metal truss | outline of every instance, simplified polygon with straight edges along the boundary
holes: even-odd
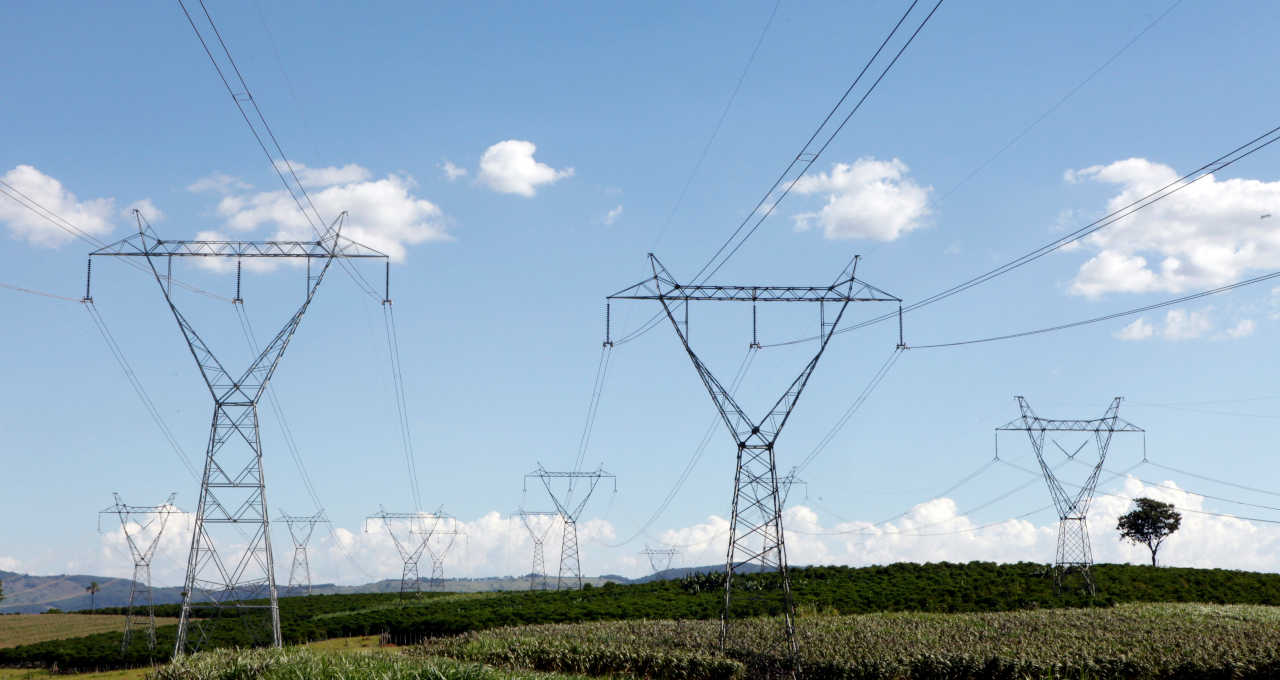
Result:
[[[309,566],[308,544],[317,525],[330,523],[322,509],[311,515],[304,516],[290,515],[281,510],[280,520],[286,524],[294,546],[294,552],[288,584],[289,589],[304,589],[307,595],[312,595],[311,573]]]
[[[223,615],[234,615],[244,623],[254,645],[265,644],[278,647],[282,644],[257,405],[332,262],[345,258],[383,258],[387,256],[340,235],[346,213],[339,215],[315,241],[209,241],[160,239],[135,209],[138,233],[90,253],[89,273],[94,257],[141,257],[145,258],[215,403],[185,580],[174,656],[202,647],[206,633],[204,622]],[[234,373],[223,365],[179,309],[172,295],[172,257],[301,258],[308,262],[306,296],[299,308],[243,372]],[[86,277],[86,301],[91,301],[91,277]],[[240,300],[238,266],[235,302]],[[318,259],[318,272],[313,274],[311,262]],[[157,259],[163,259],[164,274],[159,267]]]
[[[680,553],[679,548],[671,548],[659,549],[651,548],[647,546],[639,552],[648,558],[654,575],[656,575],[670,569],[673,561]]]
[[[424,536],[423,545],[430,559],[432,569],[428,587],[429,591],[444,591],[444,561],[459,536],[466,535],[458,529],[457,519],[441,510],[435,513],[421,515],[424,526],[419,529],[410,528],[410,531]],[[441,539],[433,545],[431,539]]]
[[[596,470],[588,472],[578,471],[548,471],[539,463],[537,469],[525,475],[526,483],[529,477],[539,478],[551,498],[564,525],[559,568],[556,589],[561,590],[567,578],[575,582],[577,590],[582,588],[582,580],[577,525],[577,521],[600,480],[606,478],[613,480],[615,494],[617,489],[615,476],[605,471],[602,466]],[[575,484],[576,480],[588,480],[587,491],[574,503]],[[552,486],[552,480],[568,480],[567,490],[562,494],[557,494]]]
[[[153,652],[156,646],[154,606],[150,567],[152,560],[171,514],[183,512],[174,505],[176,493],[171,493],[161,506],[131,506],[124,503],[118,493],[113,493],[114,504],[99,512],[99,531],[101,531],[101,519],[103,515],[113,515],[117,517],[130,550],[133,561],[133,576],[121,648],[122,654],[126,653],[135,630],[140,626],[145,626],[148,651]],[[139,612],[135,607],[145,607],[145,615]]]
[[[805,480],[798,478],[798,473],[797,469],[793,467],[787,474],[779,479],[780,491],[782,495],[782,502],[785,507],[792,489],[795,485],[800,485],[805,487],[805,498],[808,498],[808,486]]]
[[[544,544],[547,535],[554,524],[554,520],[560,517],[559,512],[543,511],[527,511],[521,508],[518,513],[522,523],[528,531],[533,543],[532,569],[529,575],[529,590],[549,590],[549,578],[546,571],[544,553]]]
[[[658,300],[734,440],[737,449],[720,636],[721,649],[727,645],[732,611],[734,575],[753,562],[767,572],[777,572],[783,598],[784,644],[793,661],[799,653],[793,621],[794,610],[787,564],[782,518],[784,500],[775,457],[775,444],[851,302],[886,302],[899,304],[899,347],[903,346],[901,332],[901,299],[856,278],[857,256],[829,286],[728,286],[679,283],[651,252],[649,258],[653,276],[608,297],[609,300]],[[765,416],[757,421],[748,415],[692,348],[689,338],[689,309],[694,301],[750,302],[753,306],[752,347],[759,347],[755,324],[755,304],[763,302],[815,302],[819,308],[819,343],[817,351]]]
[[[1144,433],[1143,429],[1118,417],[1118,411],[1122,398],[1117,396],[1101,418],[1088,420],[1078,419],[1047,419],[1036,416],[1024,397],[1016,396],[1021,415],[996,431],[1024,431],[1028,436],[1044,477],[1060,520],[1054,568],[1055,583],[1060,589],[1067,573],[1079,571],[1090,594],[1096,594],[1096,588],[1090,570],[1093,560],[1087,524],[1087,517],[1114,433]],[[1067,493],[1063,483],[1044,458],[1046,434],[1050,432],[1091,433],[1097,448],[1097,461],[1089,475],[1074,494]],[[1087,439],[1070,452],[1055,440],[1049,439],[1068,459],[1074,459],[1088,443]]]
[[[380,520],[393,542],[403,562],[400,590],[401,600],[414,596],[421,592],[421,580],[418,566],[422,555],[426,550],[434,525],[429,523],[430,514],[421,512],[388,512],[380,507],[380,511],[367,517],[364,526],[364,532],[369,533],[369,520]],[[398,534],[393,522],[404,522],[403,535]]]

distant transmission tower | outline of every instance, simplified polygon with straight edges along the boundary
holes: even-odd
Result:
[[[670,569],[673,561],[680,553],[679,548],[671,548],[659,549],[651,548],[646,545],[639,553],[648,557],[654,576]]]
[[[755,562],[765,570],[778,572],[783,598],[785,646],[794,662],[798,652],[793,619],[794,612],[787,564],[782,519],[783,504],[774,446],[846,310],[851,302],[890,302],[899,304],[899,344],[901,348],[901,300],[856,278],[856,256],[830,286],[730,286],[678,283],[651,252],[649,256],[653,277],[608,297],[612,300],[658,300],[738,447],[726,564],[725,593],[720,635],[722,650],[728,642],[734,575],[747,565]],[[759,347],[754,306],[760,302],[804,302],[819,304],[818,350],[764,418],[753,421],[691,347],[689,337],[689,309],[693,301],[752,303],[752,347]],[[836,309],[828,315],[827,305]]]
[[[312,594],[311,572],[309,566],[308,545],[316,526],[320,524],[328,524],[329,522],[322,509],[312,515],[304,516],[290,515],[281,510],[281,519],[286,525],[290,534],[294,548],[294,552],[288,584],[289,589],[302,588],[308,596]]]
[[[529,577],[529,590],[548,590],[549,582],[545,565],[544,550],[545,538],[554,524],[554,520],[559,517],[559,513],[546,511],[528,511],[520,509],[518,513],[533,542],[532,567]]]
[[[526,475],[526,480],[531,476],[540,479],[554,504],[564,525],[559,568],[556,590],[564,588],[566,579],[576,583],[576,589],[582,589],[582,579],[577,528],[577,521],[600,480],[606,478],[613,480],[616,493],[616,477],[601,467],[594,471],[586,472],[574,471],[564,472],[548,471],[539,464],[537,469]],[[575,481],[580,480],[588,480],[588,488],[574,504]],[[568,480],[567,490],[558,495],[552,486],[552,480]]]
[[[341,236],[344,212],[314,241],[237,241],[161,240],[135,209],[138,233],[90,253],[89,272],[94,256],[144,257],[215,401],[183,591],[183,601],[175,646],[175,657],[201,647],[207,632],[205,624],[229,609],[244,623],[254,644],[282,645],[258,413],[259,401],[332,262],[337,259],[368,258],[387,260],[387,256]],[[180,310],[172,293],[172,261],[174,257],[235,258],[237,262],[236,301],[241,300],[239,263],[246,258],[303,258],[307,264],[306,296],[298,309],[243,373],[236,374],[224,367]],[[321,262],[319,272],[312,274],[312,259]],[[92,301],[87,280],[85,302]],[[197,633],[194,640],[188,640],[193,625]]]
[[[462,532],[458,529],[456,518],[441,511],[422,516],[424,526],[417,532],[424,537],[424,545],[431,561],[432,570],[428,586],[429,591],[444,591],[444,561]],[[433,539],[439,539],[433,543]]]
[[[367,517],[363,531],[369,533],[368,522],[372,520],[379,520],[392,540],[403,562],[400,590],[401,600],[418,595],[421,591],[421,579],[419,569],[419,563],[430,539],[434,528],[431,518],[439,515],[420,512],[399,513],[386,511],[380,508],[379,512]]]
[[[1056,586],[1060,589],[1065,575],[1073,570],[1080,573],[1090,594],[1097,594],[1090,570],[1093,560],[1087,524],[1087,515],[1114,434],[1118,432],[1131,433],[1143,433],[1142,429],[1118,417],[1118,411],[1122,398],[1117,396],[1101,418],[1089,420],[1058,420],[1041,418],[1035,415],[1025,398],[1017,395],[1021,415],[996,431],[1021,431],[1027,434],[1047,484],[1060,520],[1054,569]],[[1068,493],[1054,471],[1046,461],[1044,455],[1045,438],[1047,432],[1077,432],[1092,433],[1097,449],[1097,461],[1090,474],[1075,494]],[[1053,439],[1054,445],[1069,459],[1074,459],[1088,443],[1088,438],[1070,453]]]
[[[121,648],[122,654],[126,652],[135,629],[142,624],[143,616],[135,607],[146,607],[145,621],[148,651],[154,651],[156,645],[154,605],[151,583],[150,565],[171,514],[182,512],[173,504],[177,493],[171,493],[161,506],[131,506],[124,503],[118,493],[113,493],[114,504],[99,512],[99,532],[102,515],[109,514],[117,517],[129,547],[133,561],[133,576]]]

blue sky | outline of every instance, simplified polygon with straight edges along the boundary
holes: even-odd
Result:
[[[645,277],[651,249],[677,277],[690,277],[753,208],[906,6],[903,2],[805,3],[783,0],[705,157],[701,157],[773,10],[774,2],[610,5],[280,3],[263,0],[210,7],[263,111],[325,208],[344,209],[373,244],[395,253],[392,284],[423,503],[451,511],[470,527],[452,574],[524,573],[529,541],[506,517],[520,503],[523,472],[573,466],[600,352],[604,296]],[[1028,8],[1024,3],[946,3],[793,194],[715,277],[727,283],[827,283],[856,252],[861,277],[911,302],[1007,261],[1274,127],[1277,8],[1260,2],[1230,8],[1188,0]],[[1127,397],[1120,414],[1145,428],[1152,461],[1265,490],[1280,490],[1271,455],[1279,396],[1268,349],[1277,332],[1276,293],[1266,284],[1174,309],[1019,341],[905,353],[865,405],[804,473],[789,513],[793,562],[869,563],[906,559],[1051,559],[1052,513],[1010,520],[1049,503],[1041,481],[971,514],[963,513],[1034,478],[998,465],[942,498],[933,497],[992,458],[992,428],[1017,416],[1014,394],[1026,395],[1045,417],[1098,417],[1114,395]],[[3,27],[0,176],[105,241],[129,234],[128,208],[143,200],[161,237],[190,238],[203,231],[261,239],[296,228],[273,175],[175,3],[116,6],[68,3],[11,7]],[[197,487],[131,390],[81,304],[0,288],[6,385],[0,406],[4,469],[0,569],[127,573],[117,537],[96,535],[94,516],[118,490],[129,503],[150,504],[177,490],[179,506],[193,511]],[[1275,151],[1268,149],[1091,239],[906,318],[906,342],[917,345],[986,336],[1107,314],[1280,268],[1280,240],[1268,215],[1280,200]],[[317,579],[351,582],[399,573],[385,540],[360,531],[365,514],[411,506],[380,311],[342,272],[333,272],[305,320],[273,384],[337,535],[320,539]],[[618,494],[605,488],[586,510],[584,571],[641,574],[643,545],[682,544],[687,564],[721,560],[734,449],[719,429],[670,508],[629,544],[677,480],[715,413],[669,327],[614,348],[586,463],[618,474]],[[153,281],[108,261],[94,272],[96,305],[184,450],[198,461],[207,435],[209,400]],[[897,330],[884,325],[838,336],[778,445],[783,469],[808,456],[894,348]],[[0,195],[0,283],[79,298],[88,249]],[[1280,570],[1276,525],[1200,515],[1167,548],[1168,563]],[[700,305],[691,322],[699,350],[726,380],[745,356],[751,311]],[[302,292],[302,273],[288,268],[245,276],[245,303],[259,336],[281,323]],[[272,414],[263,417],[270,505],[296,514],[313,510]],[[759,352],[741,389],[745,405],[766,410],[813,348],[803,345]],[[1182,493],[1113,478],[1093,530],[1100,560],[1143,560],[1110,530],[1128,495]],[[229,304],[184,296],[212,347],[238,363],[248,352]],[[1275,497],[1144,466],[1139,478],[1262,505]],[[761,309],[764,343],[813,334],[813,309]],[[862,526],[916,508],[892,528],[927,525],[960,532],[937,537],[809,536],[831,530],[883,531]],[[1168,496],[1185,507],[1280,520],[1275,512],[1184,495]],[[180,276],[230,298],[232,278],[184,263]],[[185,556],[179,532],[156,571],[158,581],[177,582]],[[614,304],[615,335],[657,311],[640,303]],[[1109,470],[1140,462],[1140,442],[1115,444]],[[1001,439],[1002,458],[1034,468],[1026,442]],[[531,486],[527,506],[549,506]]]

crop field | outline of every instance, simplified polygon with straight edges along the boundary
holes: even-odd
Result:
[[[156,680],[213,680],[250,678],[265,680],[406,680],[588,680],[585,676],[531,671],[513,671],[448,659],[399,654],[341,653],[302,647],[293,647],[280,650],[222,650],[192,655],[159,669],[152,677]]]
[[[0,648],[4,648],[66,638],[78,637],[100,633],[123,631],[125,619],[123,615],[43,614],[0,615]],[[157,625],[177,624],[177,618],[157,618]]]
[[[888,613],[847,616],[808,616],[797,619],[801,671],[805,679],[882,678],[911,680],[1001,678],[1072,679],[1138,678],[1156,680],[1223,678],[1258,680],[1280,677],[1280,607],[1243,605],[1127,604],[1105,609],[1070,609],[958,614]],[[504,628],[426,641],[418,653],[510,667],[592,673],[624,672],[655,678],[722,679],[787,677],[785,658],[773,650],[780,624],[778,619],[760,618],[736,622],[735,643],[724,656],[717,655],[719,625],[713,621],[621,621]]]

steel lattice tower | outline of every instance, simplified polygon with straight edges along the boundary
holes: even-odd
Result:
[[[528,511],[520,509],[518,513],[533,542],[532,567],[529,577],[529,590],[549,590],[549,579],[545,568],[544,547],[545,539],[559,513],[546,511]]]
[[[555,506],[564,525],[556,590],[562,589],[566,577],[575,581],[577,590],[582,588],[582,579],[577,527],[577,521],[591,496],[601,479],[608,478],[613,480],[616,493],[616,477],[602,468],[589,472],[575,471],[563,472],[548,471],[539,463],[538,468],[525,476],[526,480],[531,476],[540,479]],[[588,480],[588,488],[575,505],[573,500],[574,492],[574,483],[580,479]],[[568,488],[564,494],[559,495],[552,489],[552,480],[559,479],[568,480]]]
[[[145,258],[215,402],[183,591],[184,595],[175,647],[175,657],[200,647],[206,634],[202,621],[212,620],[228,610],[244,621],[254,643],[278,647],[282,645],[257,405],[333,260],[359,257],[386,260],[388,256],[340,235],[346,213],[339,215],[316,241],[243,241],[161,240],[135,209],[139,233],[90,253],[89,272],[95,255]],[[243,372],[234,374],[221,363],[180,310],[172,294],[172,261],[173,257],[230,258],[303,258],[307,264],[306,296],[299,308]],[[219,546],[235,546],[235,554],[221,554]],[[319,272],[312,275],[311,260],[321,261]],[[85,301],[92,301],[87,281]],[[238,266],[236,301],[240,299]],[[158,268],[157,260],[163,260],[165,274]],[[197,633],[193,641],[189,631],[194,625]]]
[[[1093,560],[1087,524],[1087,515],[1114,434],[1118,432],[1129,433],[1143,433],[1142,429],[1118,417],[1118,411],[1122,398],[1117,396],[1101,418],[1089,420],[1058,420],[1041,418],[1035,415],[1025,398],[1017,395],[1021,415],[996,431],[1023,431],[1028,436],[1049,490],[1060,520],[1054,569],[1055,583],[1060,590],[1065,574],[1075,571],[1080,573],[1090,594],[1097,594],[1090,570]],[[1092,433],[1099,455],[1089,475],[1073,496],[1065,490],[1063,483],[1045,459],[1043,451],[1047,432],[1075,432]],[[1088,443],[1087,439],[1070,454],[1058,442],[1052,441],[1068,459],[1074,459]]]
[[[446,557],[454,545],[458,536],[464,534],[458,529],[456,518],[441,511],[423,516],[423,520],[430,525],[417,532],[425,536],[423,545],[431,561],[432,570],[430,579],[428,583],[428,591],[443,591],[444,565]],[[435,537],[444,539],[437,546],[433,548],[432,541]]]
[[[280,520],[286,524],[294,547],[294,552],[288,584],[289,589],[302,588],[308,596],[312,594],[311,572],[309,566],[308,544],[317,525],[330,523],[322,509],[312,515],[304,516],[290,515],[281,510]]]
[[[901,300],[856,278],[857,256],[829,286],[733,286],[678,283],[653,254],[648,254],[653,276],[608,297],[609,300],[658,300],[735,442],[737,450],[726,564],[724,603],[721,620],[721,649],[727,646],[735,574],[751,563],[778,574],[783,600],[785,646],[794,663],[798,650],[793,620],[794,612],[787,563],[782,518],[783,501],[775,455],[775,443],[851,302],[887,302],[899,304],[899,347],[903,346],[901,334]],[[819,304],[819,343],[817,351],[763,419],[751,419],[690,345],[688,320],[689,308],[694,301],[748,302],[753,305],[752,347],[759,347],[755,326],[755,304],[759,302],[806,302]],[[835,308],[834,314],[827,315],[827,304]],[[683,306],[683,320],[676,314]]]
[[[109,514],[117,517],[130,550],[133,561],[133,576],[121,647],[122,654],[127,651],[134,631],[141,623],[142,616],[134,607],[146,605],[145,619],[148,651],[154,651],[156,645],[154,605],[151,583],[150,565],[171,514],[182,512],[173,504],[177,493],[171,493],[162,505],[154,506],[131,506],[124,503],[118,493],[114,493],[114,504],[99,512],[99,531],[102,515]]]
[[[679,548],[671,548],[659,549],[651,548],[646,545],[644,549],[640,551],[640,554],[645,555],[648,559],[654,575],[670,569],[672,563],[675,557],[680,554]]]
[[[403,562],[400,590],[401,600],[421,593],[421,579],[419,569],[419,564],[422,554],[427,550],[427,543],[431,536],[431,527],[427,527],[427,520],[431,515],[421,512],[401,513],[389,512],[382,508],[378,513],[368,516],[365,522],[364,531],[368,533],[368,521],[373,520],[380,520],[393,542]],[[404,539],[397,533],[392,521],[405,521]]]

